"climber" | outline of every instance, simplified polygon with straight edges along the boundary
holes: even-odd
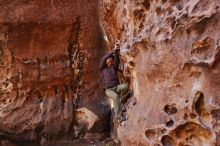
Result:
[[[119,51],[120,51],[119,47],[114,50],[114,51],[107,54],[103,57],[100,64],[100,68],[102,75],[105,94],[113,100],[114,111],[115,115],[119,122],[125,121],[126,119],[123,113],[122,104],[123,103],[120,103],[126,99],[129,92],[129,89],[127,84],[121,84],[120,85],[118,76],[119,64],[120,60],[119,59]]]

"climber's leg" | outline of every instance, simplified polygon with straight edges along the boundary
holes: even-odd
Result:
[[[116,115],[117,118],[119,118],[121,114],[121,107],[120,103],[121,105],[120,101],[119,96],[116,91],[117,89],[115,86],[114,88],[106,89],[106,91],[105,92],[108,97],[112,98],[114,107],[114,111]]]
[[[117,92],[120,96],[120,101],[121,101],[125,100],[128,94],[129,88],[127,84],[121,84],[117,86]]]

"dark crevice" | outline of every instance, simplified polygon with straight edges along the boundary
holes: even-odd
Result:
[[[174,146],[175,145],[175,141],[171,136],[167,135],[166,135],[162,137],[161,142],[163,146]]]
[[[170,105],[165,105],[164,110],[165,113],[169,115],[171,115],[177,113],[178,110],[177,109],[175,105],[176,104],[172,104]]]
[[[198,116],[196,114],[192,113],[189,114],[189,115],[191,119],[194,119]]]
[[[156,137],[156,133],[155,130],[151,129],[147,129],[145,132],[145,136],[149,139],[151,140],[155,138]]]
[[[168,127],[172,127],[174,125],[174,121],[172,120],[170,120],[166,122],[166,126]]]
[[[194,100],[193,108],[197,114],[201,117],[205,117],[207,114],[207,112],[205,106],[204,99],[204,95],[201,91],[197,91],[195,95]]]
[[[61,101],[61,105],[63,110],[64,110],[66,101],[65,98],[66,95],[65,90],[62,90]]]

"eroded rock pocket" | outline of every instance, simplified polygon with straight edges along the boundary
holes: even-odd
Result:
[[[164,111],[167,115],[171,115],[177,113],[178,110],[177,109],[175,104],[171,104],[169,105],[165,105],[164,110]]]
[[[152,140],[156,137],[156,133],[155,130],[151,129],[147,129],[145,132],[145,136],[150,140]]]
[[[209,114],[206,109],[205,106],[204,98],[204,94],[200,91],[197,91],[194,98],[193,105],[193,109],[200,117],[205,118],[209,116]]]

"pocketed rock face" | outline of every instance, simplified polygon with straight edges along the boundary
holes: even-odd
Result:
[[[127,112],[128,119],[117,129],[119,138],[123,146],[133,145],[138,146],[193,146],[211,146],[220,145],[219,140],[219,135],[220,127],[219,123],[220,89],[220,21],[220,1],[216,0],[138,0],[103,0],[101,8],[102,14],[102,22],[109,42],[112,47],[118,43],[121,47],[121,58],[124,63],[124,76],[130,79],[130,85],[133,90],[136,101],[135,105],[129,105]]]
[[[100,85],[98,67],[98,63],[104,52],[102,38],[102,31],[99,25],[98,8],[98,2],[95,0],[67,0],[63,1],[55,0],[50,0],[12,1],[2,0],[0,7],[0,137],[5,139],[16,140],[28,140],[39,141],[43,144],[52,142],[67,135],[74,139],[83,137],[87,132],[94,133],[100,133],[105,132],[107,123],[105,121],[108,110],[101,105],[102,91]],[[86,109],[86,115],[91,114],[95,117],[95,121],[88,121],[84,118],[83,123],[78,123],[79,119],[75,116],[79,109]],[[89,124],[89,127],[85,128],[85,124]]]

